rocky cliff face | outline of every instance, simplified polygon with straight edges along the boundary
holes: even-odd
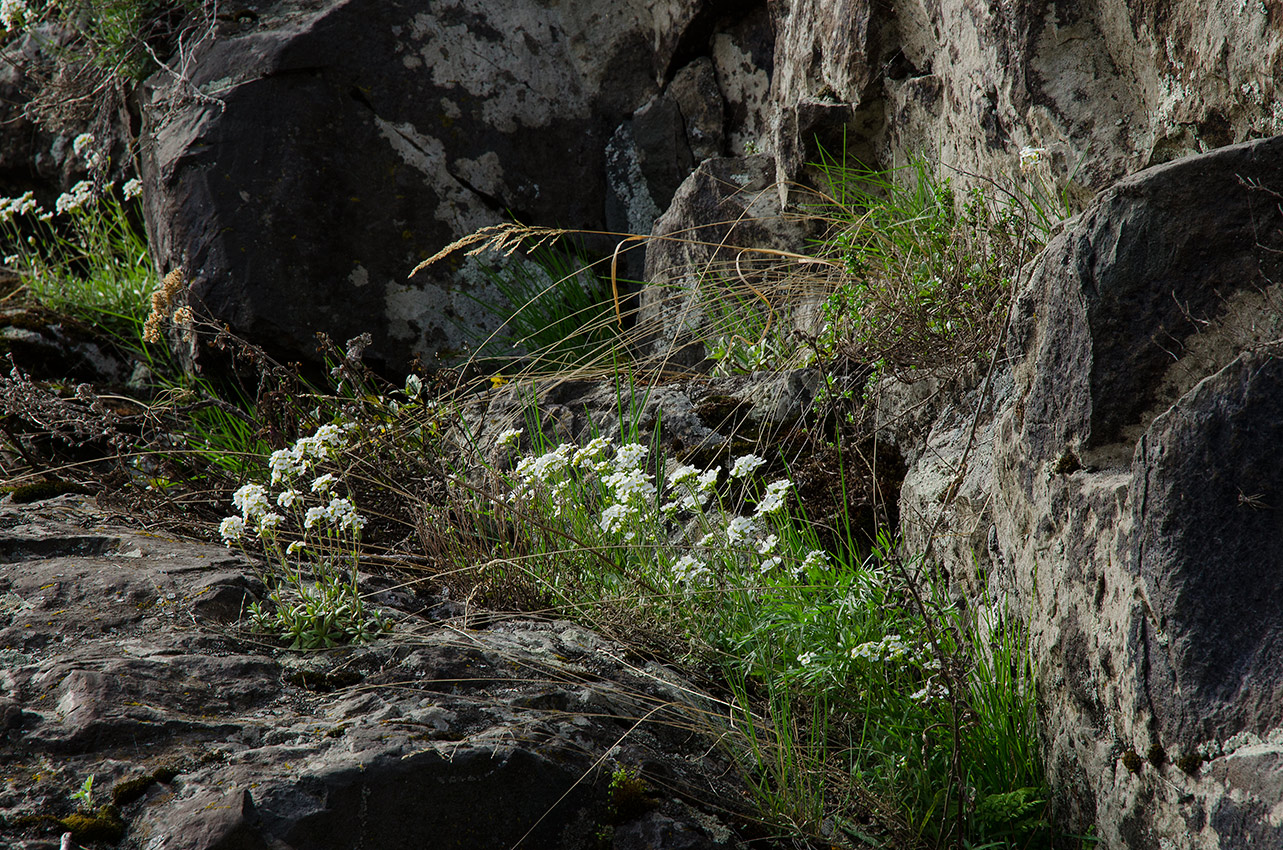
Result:
[[[1039,673],[1040,719],[1058,819],[1070,833],[1095,828],[1103,846],[1135,848],[1272,846],[1283,840],[1273,810],[1283,758],[1278,731],[1283,713],[1278,635],[1279,549],[1280,340],[1283,336],[1283,294],[1279,289],[1283,220],[1275,187],[1283,186],[1283,137],[1171,162],[1120,181],[1068,224],[1037,260],[1014,310],[1008,356],[989,393],[952,391],[924,439],[916,443],[901,499],[902,526],[910,546],[932,547],[971,604],[1004,605],[1031,625]],[[975,425],[979,436],[964,464],[965,435]]]
[[[395,369],[414,356],[447,357],[467,341],[459,326],[486,324],[467,296],[494,297],[467,265],[405,279],[422,256],[511,212],[531,223],[671,234],[690,210],[713,209],[736,192],[717,176],[748,174],[756,191],[778,180],[774,200],[754,194],[755,214],[769,218],[791,200],[786,181],[807,179],[816,144],[886,167],[923,153],[956,170],[959,182],[1011,174],[1024,147],[1043,149],[1048,185],[1084,206],[1032,268],[1012,322],[1008,359],[986,384],[977,377],[922,405],[939,387],[900,387],[886,396],[887,416],[913,413],[897,439],[908,466],[900,507],[906,541],[935,552],[973,602],[983,587],[1033,625],[1047,750],[1060,825],[1072,832],[1095,827],[1105,848],[1276,846],[1281,698],[1277,608],[1278,464],[1279,216],[1279,141],[1227,146],[1283,134],[1283,16],[1267,2],[897,3],[824,2],[624,4],[607,16],[598,3],[281,2],[227,30],[195,60],[190,81],[158,81],[147,95],[149,222],[161,266],[186,265],[209,312],[287,352],[309,354],[312,331],[375,333],[374,356]],[[650,253],[651,273],[682,263],[669,246]]]

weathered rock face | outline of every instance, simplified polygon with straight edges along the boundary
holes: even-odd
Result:
[[[767,290],[762,277],[768,269],[782,265],[780,257],[754,250],[801,251],[809,231],[804,220],[784,215],[775,187],[773,161],[767,156],[706,159],[680,187],[666,212],[655,224],[646,253],[646,287],[642,292],[639,322],[646,334],[645,345],[671,366],[698,366],[706,355],[703,340],[719,334],[712,304],[738,315],[755,309],[763,314],[757,323],[765,324],[768,308],[754,301],[751,287]],[[749,335],[758,327],[751,322],[719,331],[723,334]],[[729,303],[718,292],[731,288],[740,291],[742,304]],[[776,316],[775,321],[787,321],[787,316]]]
[[[638,0],[606,9],[588,1],[556,5],[466,0],[431,5],[420,0],[332,0],[277,3],[243,28],[233,25],[194,56],[192,82],[209,98],[193,98],[184,85],[163,79],[147,94],[148,142],[144,149],[148,226],[161,267],[187,266],[197,301],[250,337],[290,353],[312,353],[315,330],[341,340],[367,330],[375,336],[371,359],[402,367],[416,353],[429,359],[464,345],[467,329],[485,325],[486,316],[469,298],[497,298],[474,267],[430,269],[407,281],[413,266],[451,241],[511,214],[521,221],[602,230],[607,197],[605,143],[622,123],[660,92],[681,38],[701,5],[693,0],[656,4]],[[695,138],[695,154],[719,143],[721,106],[708,62],[686,71],[676,68],[668,112],[686,108],[691,114],[651,123]],[[665,146],[656,141],[647,168],[663,182]],[[690,148],[684,140],[666,155],[689,164]]]
[[[1038,259],[1016,306],[1010,342],[1011,374],[1000,371],[977,419],[975,391],[947,401],[910,469],[900,504],[908,538],[923,546],[932,532],[935,551],[975,603],[977,565],[985,576],[993,603],[1007,606],[1031,625],[1039,673],[1040,717],[1058,821],[1071,834],[1095,825],[1103,846],[1136,848],[1276,846],[1283,838],[1276,812],[1283,759],[1283,656],[1277,644],[1283,621],[1275,602],[1283,589],[1279,480],[1283,480],[1283,379],[1279,343],[1283,336],[1283,214],[1276,201],[1283,186],[1283,136],[1172,162],[1123,180],[1067,226]],[[957,478],[964,433],[974,424],[978,435],[964,476]]]
[[[1045,176],[1061,187],[1069,180],[1093,192],[1127,174],[1186,154],[1283,132],[1278,85],[1283,76],[1283,31],[1276,6],[1262,2],[1167,3],[1094,1],[1082,3],[977,4],[959,1],[898,3],[892,7],[847,0],[794,0],[776,5],[777,39],[770,119],[772,142],[782,178],[791,178],[813,152],[814,137],[878,165],[902,164],[911,154],[927,154],[963,172],[1011,177],[1023,146],[1046,148],[1051,162]]]
[[[62,496],[36,506],[0,508],[0,760],[5,767],[0,794],[0,844],[30,850],[58,847],[58,834],[71,830],[77,842],[108,841],[120,847],[175,850],[453,846],[486,848],[611,846],[607,827],[615,826],[615,848],[733,848],[738,840],[724,813],[736,807],[735,774],[696,726],[716,705],[663,667],[625,656],[623,648],[568,623],[506,621],[479,627],[451,602],[372,580],[365,590],[398,624],[392,637],[367,645],[305,655],[283,652],[238,631],[242,607],[265,590],[243,559],[222,549],[114,527],[88,503]],[[656,794],[652,804],[622,819],[610,810],[607,783],[615,766],[635,768]],[[72,795],[93,774],[95,816],[75,818]],[[723,815],[707,815],[689,800],[717,798]]]

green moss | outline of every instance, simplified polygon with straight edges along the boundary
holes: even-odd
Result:
[[[1133,774],[1139,775],[1144,762],[1134,749],[1129,748],[1122,756],[1121,760],[1124,766]]]
[[[58,823],[66,830],[70,832],[77,843],[100,841],[115,842],[123,837],[125,825],[116,806],[109,803],[91,812],[78,812],[60,819]]]
[[[120,781],[111,788],[111,796],[113,803],[118,806],[124,806],[140,798],[152,784],[159,782],[170,782],[180,771],[178,766],[167,764],[135,778]]]
[[[1149,749],[1146,757],[1148,762],[1157,769],[1161,769],[1167,762],[1167,754],[1164,748],[1159,743],[1155,743]]]
[[[88,493],[87,489],[76,483],[57,480],[42,480],[9,488],[14,504],[27,504],[45,500],[69,493]]]
[[[1191,751],[1183,755],[1175,761],[1175,765],[1186,774],[1192,776],[1197,776],[1204,762],[1204,757],[1195,751]]]
[[[638,769],[620,766],[613,771],[609,785],[608,816],[609,824],[616,825],[628,822],[655,808],[658,804],[649,786],[642,778]]]

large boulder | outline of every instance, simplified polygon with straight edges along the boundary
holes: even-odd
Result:
[[[143,171],[153,252],[162,269],[183,265],[193,283],[193,300],[214,317],[281,353],[312,355],[316,330],[341,340],[365,331],[372,333],[371,362],[402,368],[417,354],[429,361],[458,352],[492,319],[474,301],[500,298],[473,261],[440,265],[406,279],[417,263],[459,237],[509,216],[528,223],[602,230],[609,196],[606,147],[614,132],[674,80],[656,112],[648,171],[674,186],[686,175],[669,173],[719,143],[721,105],[707,60],[685,72],[679,49],[702,4],[694,0],[654,3],[634,0],[605,9],[586,0],[557,4],[457,0],[439,5],[415,0],[284,0],[222,24],[222,31],[187,57],[189,76],[156,75],[144,95]],[[682,130],[682,145],[663,146],[663,132]]]
[[[0,845],[25,850],[53,850],[67,831],[79,845],[164,850],[320,850],[356,847],[640,847],[708,850],[737,846],[736,817],[746,790],[716,744],[718,703],[666,668],[571,623],[489,617],[406,583],[365,576],[363,593],[396,624],[393,634],[374,643],[313,653],[288,652],[239,629],[239,617],[265,589],[248,562],[224,549],[123,527],[80,497],[65,496],[28,506],[0,505],[0,756],[7,780],[0,787]],[[637,799],[616,807],[608,786],[616,769],[638,776]],[[93,777],[90,800],[73,796]]]
[[[992,462],[993,570],[1012,591],[1007,600],[1031,625],[1040,678],[1041,722],[1057,817],[1067,830],[1081,832],[1095,824],[1103,847],[1143,849],[1278,846],[1283,836],[1277,817],[1283,729],[1283,614],[1276,603],[1283,590],[1283,489],[1283,360],[1283,288],[1283,136],[1176,161],[1121,180],[1047,246],[1016,306],[1010,343],[1014,388],[996,423]]]

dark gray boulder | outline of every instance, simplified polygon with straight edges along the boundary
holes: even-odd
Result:
[[[1171,162],[1120,181],[1047,246],[1017,304],[1011,341],[1014,391],[993,425],[992,491],[994,581],[1012,591],[1005,600],[1028,619],[1033,631],[1045,745],[1057,816],[1068,832],[1095,826],[1104,846],[1134,848],[1276,846],[1283,838],[1275,810],[1283,761],[1282,615],[1276,602],[1283,591],[1283,459],[1283,371],[1278,362],[1283,330],[1283,227],[1283,137]]]
[[[249,19],[230,23],[189,57],[190,80],[154,77],[144,97],[143,173],[147,191],[146,218],[155,256],[161,268],[187,267],[196,304],[245,335],[292,356],[313,354],[316,330],[341,340],[368,330],[374,337],[371,362],[400,368],[418,354],[429,361],[458,352],[489,319],[473,300],[498,298],[473,261],[431,268],[407,280],[410,269],[451,241],[510,216],[522,222],[602,230],[607,201],[606,144],[617,128],[660,91],[680,41],[701,5],[697,0],[622,4],[607,12],[594,3],[551,4],[458,2],[442,5],[413,0],[291,0],[266,6]],[[687,123],[703,128],[709,121],[693,114]]]
[[[667,669],[571,623],[491,618],[484,628],[432,593],[368,578],[368,598],[397,622],[393,634],[374,643],[308,654],[286,652],[238,628],[242,607],[265,591],[247,560],[224,549],[120,527],[83,498],[63,497],[27,506],[0,505],[0,758],[9,781],[0,786],[0,845],[29,848],[57,847],[59,834],[70,830],[78,843],[158,850],[316,850],[365,847],[596,848],[614,825],[619,847],[728,848],[739,846],[735,819],[744,790],[729,759],[714,744],[718,703]],[[611,804],[609,781],[618,767],[634,772],[648,789],[645,806],[623,817]],[[72,795],[93,775],[93,811],[77,813]]]

